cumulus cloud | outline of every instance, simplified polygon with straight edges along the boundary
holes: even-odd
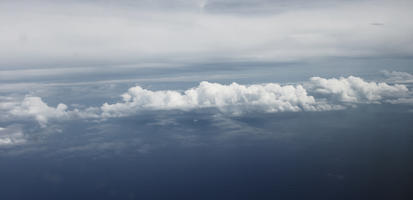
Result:
[[[51,107],[46,104],[40,97],[33,97],[27,96],[29,97],[25,97],[21,104],[13,108],[10,112],[12,114],[19,117],[32,117],[36,119],[41,126],[45,126],[50,118],[56,119],[62,119],[68,118],[67,107],[65,104],[58,104],[57,107]]]
[[[0,147],[5,146],[10,146],[15,145],[22,144],[26,142],[25,136],[23,132],[20,127],[16,126],[10,126],[6,127],[0,127]]]
[[[59,104],[55,107],[47,105],[40,97],[27,96],[19,103],[5,105],[9,110],[9,114],[19,117],[34,118],[42,126],[46,126],[50,119],[102,119],[135,115],[142,111],[161,110],[181,110],[186,111],[196,109],[213,108],[227,114],[241,114],[251,112],[287,112],[310,111],[322,111],[342,109],[362,103],[406,103],[406,99],[410,99],[411,95],[408,88],[404,85],[398,84],[389,84],[382,82],[368,82],[358,77],[350,76],[349,77],[333,78],[328,79],[317,77],[313,77],[303,84],[295,84],[283,85],[275,83],[244,85],[234,83],[227,85],[202,81],[198,86],[184,91],[174,90],[163,90],[155,91],[136,86],[131,88],[125,93],[121,95],[122,100],[113,104],[105,103],[99,107],[90,107],[82,110],[74,109],[70,110],[65,104]]]
[[[247,86],[234,83],[228,85],[224,85],[216,83],[201,82],[199,86],[182,92],[174,91],[150,91],[137,86],[129,89],[127,93],[123,94],[123,102],[112,104],[105,103],[101,108],[103,116],[119,116],[128,115],[137,111],[146,109],[151,110],[159,110],[180,109],[185,110],[192,109],[213,107],[225,112],[239,113],[248,110],[272,112],[293,111],[306,111],[329,110],[335,108],[323,102],[318,102],[313,97],[308,95],[306,90],[300,85],[289,85],[283,86],[273,83],[258,85],[251,85]]]
[[[99,118],[99,108],[89,107],[83,110],[76,109],[68,110],[68,106],[60,102],[56,107],[50,106],[46,103],[39,97],[31,96],[27,96],[19,103],[8,103],[14,105],[13,107],[9,109],[8,113],[14,116],[22,118],[33,118],[43,127],[45,127],[50,119],[57,120],[75,119],[80,118],[78,119],[85,118]]]
[[[141,110],[162,110],[179,109],[183,110],[212,107],[217,108],[222,112],[239,113],[251,111],[267,112],[300,111],[321,111],[339,109],[345,108],[343,103],[379,103],[383,100],[396,99],[402,98],[408,96],[409,89],[404,85],[397,84],[392,85],[382,82],[368,82],[358,77],[350,76],[346,78],[342,77],[338,79],[334,78],[328,79],[317,77],[312,77],[305,87],[299,84],[293,85],[282,85],[274,83],[251,85],[241,85],[234,83],[228,85],[224,85],[216,83],[201,82],[199,86],[182,92],[166,90],[162,91],[151,91],[137,86],[129,89],[128,92],[122,95],[123,101],[118,103],[112,104],[105,103],[101,108],[103,117],[123,116],[138,112]],[[308,93],[321,94],[322,98],[316,98]]]
[[[383,82],[379,83],[373,82],[367,82],[358,77],[350,76],[346,78],[342,77],[338,79],[334,78],[328,79],[317,77],[312,77],[308,86],[313,92],[323,94],[342,102],[357,103],[377,103],[381,100],[388,98],[399,98],[404,97],[408,95],[408,88],[404,85],[397,84],[393,85],[389,85]]]

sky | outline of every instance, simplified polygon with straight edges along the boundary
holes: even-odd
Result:
[[[400,0],[320,0],[316,1],[292,0],[147,0],[135,1],[125,0],[13,1],[0,1],[0,187],[6,189],[1,195],[6,199],[301,199],[411,199],[412,195],[408,188],[412,184],[413,154],[413,29],[412,14],[413,2]]]

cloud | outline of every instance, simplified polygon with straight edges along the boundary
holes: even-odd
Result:
[[[406,1],[378,1],[373,4],[368,1],[355,1],[335,3],[331,5],[323,3],[311,3],[314,6],[298,7],[293,6],[310,3],[285,3],[286,1],[267,1],[263,0],[258,3],[246,1],[189,1],[156,1],[154,6],[129,1],[121,3],[99,3],[99,1],[71,1],[67,3],[51,1],[44,3],[40,3],[8,1],[0,6],[0,30],[2,34],[0,38],[0,67],[4,68],[30,66],[59,68],[55,66],[89,66],[129,64],[157,62],[172,63],[204,63],[212,60],[219,61],[298,61],[315,58],[339,57],[413,56],[412,41],[413,25],[407,19],[412,18],[411,7],[413,3]],[[36,76],[58,73],[58,71],[34,70]],[[372,20],[385,24],[385,26],[371,26]],[[21,75],[8,69],[7,74]],[[247,14],[241,10],[257,10]],[[260,12],[269,8],[269,12]],[[278,8],[283,8],[282,12],[278,12]],[[203,12],[198,11],[202,6]]]
[[[9,110],[13,108],[18,104],[13,98],[4,96],[0,96],[0,111]]]
[[[16,117],[33,118],[42,126],[46,126],[49,120],[84,119],[105,119],[115,117],[131,116],[145,111],[168,110],[180,110],[187,111],[197,109],[205,109],[212,108],[224,113],[238,115],[253,112],[288,112],[311,111],[324,111],[342,109],[362,103],[406,103],[411,97],[409,90],[405,85],[397,84],[390,85],[383,82],[368,82],[359,77],[349,76],[350,77],[333,78],[327,79],[313,76],[309,81],[299,84],[282,85],[275,83],[244,85],[234,83],[227,85],[203,81],[196,87],[182,91],[178,90],[162,90],[154,91],[137,86],[129,88],[127,92],[121,95],[122,100],[111,104],[105,103],[99,107],[90,107],[83,109],[70,109],[64,104],[59,104],[55,107],[47,105],[40,97],[27,96],[19,103],[8,103],[0,104],[8,114]]]
[[[138,112],[141,110],[162,110],[179,109],[184,110],[214,107],[224,112],[239,113],[245,111],[261,111],[268,112],[297,111],[310,111],[329,110],[335,108],[323,102],[317,102],[313,97],[308,95],[306,90],[300,85],[288,85],[284,86],[274,83],[247,86],[234,83],[227,85],[205,82],[204,80],[198,87],[192,88],[182,92],[168,90],[162,91],[150,91],[137,86],[129,89],[127,93],[123,94],[123,102],[112,104],[105,103],[101,108],[103,116],[107,117],[114,116],[123,116]]]
[[[199,86],[182,92],[169,90],[159,91],[151,91],[137,86],[129,89],[128,92],[122,95],[123,101],[118,103],[112,104],[105,103],[101,108],[103,117],[113,117],[129,115],[136,113],[142,110],[162,110],[179,109],[184,110],[213,107],[218,109],[223,112],[236,113],[240,113],[252,111],[257,112],[283,112],[288,111],[292,112],[303,111],[321,111],[338,109],[342,109],[344,105],[341,103],[380,103],[382,100],[397,99],[405,97],[409,95],[409,89],[404,85],[397,84],[392,85],[382,82],[368,82],[358,77],[350,76],[346,78],[342,77],[338,79],[326,79],[318,77],[312,77],[305,87],[299,84],[293,85],[281,85],[274,83],[250,85],[241,85],[234,83],[228,85],[224,85],[216,83],[201,82]],[[317,99],[307,93],[321,94],[324,98]]]
[[[61,103],[56,106],[58,107],[51,107],[46,104],[40,97],[35,97],[27,96],[29,97],[25,97],[21,104],[13,108],[10,112],[13,115],[20,117],[31,117],[35,118],[38,123],[42,126],[46,126],[47,123],[50,118],[55,119],[66,119],[68,118],[67,107],[66,105]]]
[[[0,147],[5,146],[11,146],[25,143],[26,141],[25,135],[24,134],[21,128],[17,126],[10,126],[3,128],[4,127],[0,127]]]
[[[387,78],[387,80],[385,81],[396,83],[413,83],[413,75],[409,73],[406,72],[392,71],[383,70],[382,72]]]
[[[39,97],[30,96],[26,96],[20,103],[13,103],[14,107],[9,109],[8,113],[16,117],[25,118],[33,118],[43,127],[45,127],[50,119],[56,120],[79,119],[85,119],[89,118],[91,119],[100,117],[99,112],[99,108],[89,107],[83,110],[76,109],[68,110],[68,106],[62,103],[60,103],[55,107],[50,106],[46,103]]]
[[[342,77],[338,79],[334,78],[328,79],[317,77],[312,77],[308,86],[313,92],[321,94],[326,95],[330,98],[343,102],[354,103],[377,103],[381,100],[388,98],[392,99],[404,97],[408,95],[408,88],[404,85],[397,84],[393,85],[389,85],[383,82],[379,83],[373,82],[367,82],[358,77],[350,76],[346,78]]]
[[[386,102],[393,104],[408,104],[413,105],[413,97],[408,97],[410,98],[403,98],[397,99],[387,100]]]

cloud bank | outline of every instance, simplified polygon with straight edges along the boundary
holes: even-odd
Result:
[[[303,84],[297,84],[283,85],[275,83],[244,85],[234,83],[227,85],[202,81],[198,86],[184,91],[172,90],[165,90],[153,91],[137,86],[131,88],[125,93],[121,95],[122,100],[113,104],[105,103],[99,107],[90,107],[83,110],[74,109],[70,110],[65,104],[59,104],[55,107],[47,105],[40,97],[26,96],[21,103],[11,102],[6,102],[3,110],[7,110],[7,114],[18,117],[35,119],[41,126],[46,126],[49,120],[80,119],[104,119],[116,117],[132,116],[144,111],[169,110],[180,110],[187,111],[195,109],[214,108],[223,113],[234,114],[240,114],[252,112],[288,112],[311,111],[324,111],[342,109],[362,103],[402,103],[411,98],[411,94],[406,86],[401,84],[389,84],[382,82],[368,82],[358,77],[350,76],[349,77],[333,78],[328,79],[317,77],[313,77]]]
[[[152,110],[159,110],[180,109],[184,110],[213,107],[225,112],[229,112],[238,113],[249,110],[271,112],[296,111],[309,111],[330,110],[335,108],[325,103],[316,101],[313,97],[308,95],[306,90],[300,85],[288,85],[284,86],[274,83],[247,86],[234,83],[228,85],[224,85],[216,83],[201,82],[199,86],[182,92],[174,91],[150,91],[137,86],[129,89],[127,93],[123,94],[123,102],[112,104],[105,103],[101,108],[103,116],[121,116],[147,109]]]

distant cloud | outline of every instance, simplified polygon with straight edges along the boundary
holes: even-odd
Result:
[[[22,144],[26,142],[25,136],[21,128],[17,126],[15,126],[11,125],[13,126],[4,127],[0,127],[0,147],[5,146],[10,146],[15,145]]]
[[[404,85],[389,85],[385,83],[367,82],[360,78],[352,76],[346,78],[342,77],[338,79],[334,78],[330,79],[326,79],[318,77],[311,77],[309,85],[312,91],[322,94],[327,95],[339,101],[345,102],[360,103],[377,103],[381,100],[387,98],[397,98],[404,97],[408,95],[408,88]]]
[[[413,75],[409,73],[406,72],[392,71],[383,70],[382,72],[387,78],[387,80],[385,81],[396,83],[413,83]]]
[[[20,117],[34,117],[41,126],[45,126],[50,118],[54,118],[63,119],[68,118],[67,107],[65,104],[59,104],[56,108],[48,106],[46,103],[44,103],[40,97],[25,97],[21,104],[17,106],[10,111],[11,114]]]
[[[48,105],[39,97],[26,96],[21,103],[17,104],[12,108],[10,109],[9,114],[17,117],[26,118],[33,118],[43,127],[45,127],[50,119],[57,120],[73,119],[80,118],[99,118],[98,114],[95,113],[99,112],[99,108],[90,107],[80,111],[78,109],[68,110],[68,106],[62,103],[61,103],[54,107]]]
[[[413,105],[413,97],[408,97],[410,98],[403,98],[397,99],[389,100],[385,101],[392,104],[408,104]]]
[[[275,83],[244,85],[233,83],[229,85],[223,85],[218,83],[202,82],[196,87],[184,91],[168,90],[153,91],[137,86],[131,88],[122,95],[122,101],[113,104],[105,103],[100,107],[91,107],[81,110],[75,109],[71,110],[64,104],[59,104],[55,107],[48,106],[40,97],[26,96],[21,103],[9,103],[4,109],[8,114],[16,117],[33,118],[42,126],[46,126],[49,120],[80,119],[102,119],[135,115],[142,111],[171,110],[176,109],[186,111],[194,109],[215,108],[224,113],[235,114],[241,114],[251,112],[287,112],[310,111],[322,111],[343,109],[350,105],[356,105],[360,103],[403,103],[410,102],[411,94],[405,85],[397,84],[392,85],[382,82],[368,82],[358,77],[350,76],[346,77],[328,79],[317,77],[313,77],[303,84],[282,85]]]
[[[16,102],[13,98],[9,97],[0,96],[0,113],[2,110],[5,111],[9,110],[15,107],[16,105],[17,107],[18,102]],[[0,118],[1,120],[1,116]]]
[[[280,112],[285,111],[311,111],[330,110],[336,108],[323,102],[318,102],[313,97],[308,95],[306,90],[300,85],[290,85],[282,86],[278,84],[272,83],[260,85],[251,85],[247,86],[234,83],[227,85],[222,85],[217,83],[201,82],[199,86],[182,92],[174,91],[150,91],[137,86],[129,89],[127,93],[123,94],[123,102],[112,104],[105,103],[101,108],[103,117],[120,116],[129,115],[140,110],[159,110],[180,109],[184,110],[202,108],[214,107],[224,112],[239,113],[246,111]]]

